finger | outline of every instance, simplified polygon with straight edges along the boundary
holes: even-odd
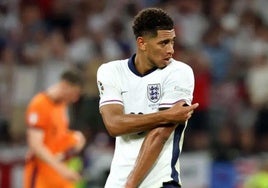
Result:
[[[198,107],[199,105],[199,103],[196,103],[192,105],[186,107],[188,111],[192,111]]]

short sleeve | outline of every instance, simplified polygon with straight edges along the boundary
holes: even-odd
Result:
[[[179,69],[176,69],[170,73],[165,81],[163,88],[163,94],[162,98],[160,102],[159,108],[168,108],[175,104],[177,102],[182,100],[186,102],[189,106],[191,103],[193,98],[194,82],[194,75],[192,69],[187,65],[186,64],[183,70]]]
[[[48,124],[48,113],[45,107],[45,105],[41,105],[41,104],[34,101],[29,105],[26,115],[26,120],[27,124],[29,127],[45,129],[45,128]]]
[[[120,92],[121,92],[119,84],[119,82],[117,79],[117,72],[113,66],[109,65],[109,62],[108,64],[104,64],[100,66],[97,72],[97,82],[100,98],[99,106],[101,107],[102,105],[111,104],[119,104],[123,105],[123,102],[122,97]]]

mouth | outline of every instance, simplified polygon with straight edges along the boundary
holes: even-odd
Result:
[[[162,59],[167,63],[170,63],[170,59],[172,58],[169,57],[167,58]]]

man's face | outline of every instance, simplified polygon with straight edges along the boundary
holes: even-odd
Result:
[[[174,49],[175,33],[174,29],[170,30],[158,30],[157,35],[156,37],[149,37],[145,39],[146,43],[146,47],[145,54],[147,55],[148,63],[149,61],[151,67],[154,67],[163,68],[169,64],[170,63],[170,59],[174,53]]]
[[[64,99],[66,103],[72,103],[76,102],[79,98],[81,94],[81,87],[77,85],[67,84],[64,90]]]

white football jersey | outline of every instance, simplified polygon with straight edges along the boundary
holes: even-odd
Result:
[[[129,59],[114,61],[103,64],[99,67],[97,74],[97,79],[100,96],[99,106],[111,104],[118,104],[123,105],[125,114],[146,114],[156,112],[163,108],[169,108],[177,102],[183,99],[187,104],[191,104],[194,86],[194,77],[192,69],[184,63],[171,59],[171,63],[163,69],[158,69],[152,70],[145,75],[141,76],[137,71],[134,64],[135,55]],[[179,157],[182,146],[185,127],[181,125],[176,128],[167,141],[156,163],[150,172],[141,184],[139,188],[161,187],[163,182],[169,181],[173,180],[180,183]],[[116,142],[113,160],[111,166],[110,173],[105,186],[107,188],[120,188],[124,187],[127,178],[133,168],[146,133],[142,132],[141,133],[129,134],[116,137]]]

